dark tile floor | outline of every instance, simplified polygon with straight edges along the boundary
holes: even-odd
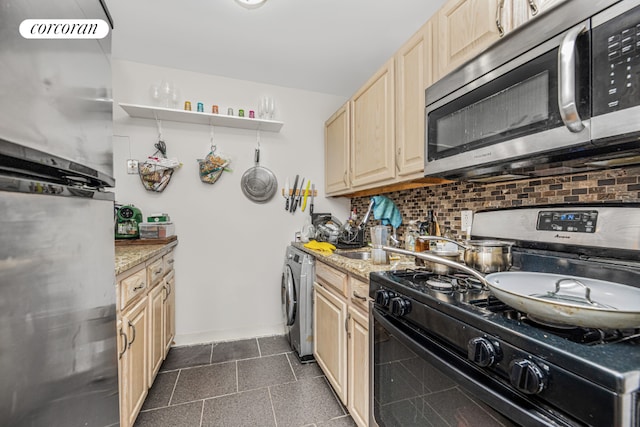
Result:
[[[212,427],[217,426],[236,427],[300,427],[305,426],[328,427],[352,427],[356,425],[335,395],[319,367],[314,363],[301,364],[290,348],[284,335],[261,338],[172,348],[162,366],[148,395],[135,424],[136,427]]]

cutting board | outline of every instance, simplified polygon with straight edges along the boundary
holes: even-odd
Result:
[[[120,246],[143,245],[150,245],[167,244],[176,240],[177,240],[177,236],[176,235],[170,236],[166,238],[150,239],[115,239],[115,246]]]

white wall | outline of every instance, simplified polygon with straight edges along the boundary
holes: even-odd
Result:
[[[339,218],[347,218],[349,200],[324,198],[323,123],[346,100],[341,97],[256,83],[114,59],[112,64],[114,104],[114,172],[116,180],[116,200],[120,203],[132,203],[141,208],[144,216],[156,212],[168,212],[175,224],[179,242],[175,256],[176,282],[176,341],[178,345],[202,342],[229,340],[283,333],[283,324],[280,297],[280,280],[286,247],[303,225],[309,211],[290,214],[284,210],[285,202],[279,193],[267,204],[256,204],[245,198],[240,187],[242,173],[253,165],[256,131],[215,127],[215,141],[219,150],[231,156],[233,173],[226,172],[214,185],[200,183],[196,159],[207,155],[210,145],[210,130],[209,126],[170,122],[161,123],[169,157],[176,157],[185,165],[174,173],[172,180],[162,194],[145,191],[137,175],[126,174],[126,158],[141,160],[152,154],[158,137],[156,123],[151,120],[131,118],[118,106],[118,102],[151,105],[149,86],[164,78],[172,81],[180,88],[183,99],[191,100],[194,111],[197,102],[203,102],[208,113],[215,102],[223,113],[229,107],[256,111],[259,98],[266,94],[276,99],[276,120],[285,122],[281,132],[261,132],[261,165],[274,171],[281,189],[287,176],[293,180],[297,173],[313,181],[320,195],[315,202],[315,212],[331,212]]]

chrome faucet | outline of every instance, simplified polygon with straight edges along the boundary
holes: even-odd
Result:
[[[397,239],[397,230],[394,226],[393,228],[393,232],[389,239],[392,246],[398,248],[401,246],[401,242]]]

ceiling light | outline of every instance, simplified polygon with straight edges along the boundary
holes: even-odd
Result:
[[[267,0],[235,0],[237,3],[244,7],[248,9],[254,9],[259,7],[263,5],[266,1]]]

